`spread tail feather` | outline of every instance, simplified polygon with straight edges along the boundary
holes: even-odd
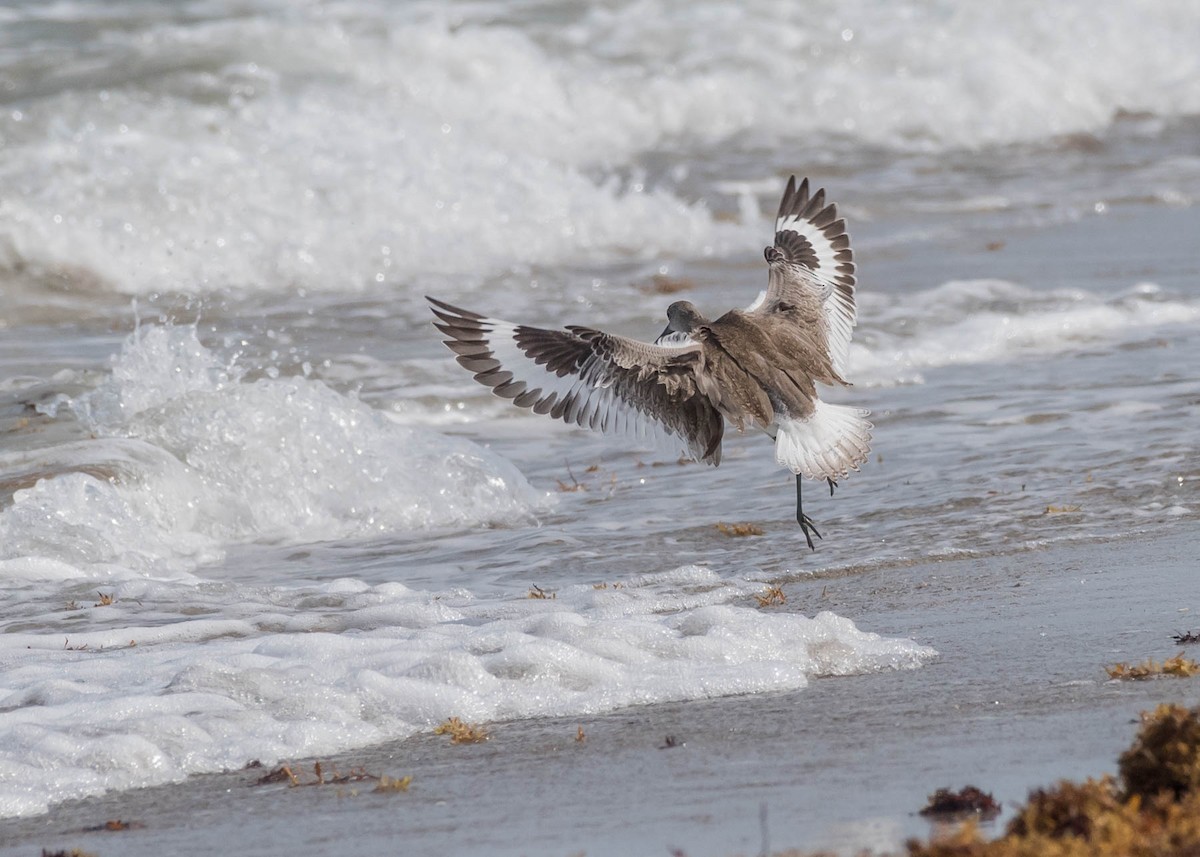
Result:
[[[857,469],[867,459],[870,449],[872,424],[865,419],[870,412],[857,408],[830,404],[817,400],[813,412],[807,419],[778,418],[776,426],[776,457],[778,463],[796,473],[812,479],[838,479]]]

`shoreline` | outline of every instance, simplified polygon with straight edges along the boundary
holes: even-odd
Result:
[[[813,680],[805,690],[638,707],[586,718],[554,718],[493,723],[486,743],[455,745],[432,733],[319,761],[326,771],[359,769],[393,778],[414,777],[407,793],[372,793],[372,782],[293,789],[287,783],[255,786],[263,769],[198,776],[176,785],[120,792],[57,806],[44,816],[0,822],[0,856],[76,848],[99,855],[206,854],[225,847],[253,855],[343,854],[348,835],[364,852],[400,844],[416,853],[527,855],[682,852],[692,857],[761,853],[765,837],[770,849],[892,850],[910,836],[927,836],[931,825],[916,814],[934,789],[971,784],[993,794],[1006,810],[992,825],[997,833],[1030,788],[1109,772],[1135,732],[1137,714],[1161,702],[1200,703],[1196,680],[1109,681],[1104,666],[1177,653],[1171,634],[1192,629],[1200,589],[1186,557],[1195,555],[1193,535],[1177,532],[1112,542],[1075,543],[1005,555],[935,561],[842,577],[786,581],[787,610],[812,615],[826,608],[852,619],[862,629],[934,646],[941,657],[920,669]],[[91,830],[117,818],[136,826],[125,831]],[[311,772],[313,760],[292,760],[297,771]]]

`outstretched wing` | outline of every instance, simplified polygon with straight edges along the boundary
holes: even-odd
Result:
[[[825,324],[824,333],[832,365],[839,374],[845,375],[848,346],[856,322],[855,285],[855,264],[844,219],[840,218],[835,204],[826,204],[824,188],[811,195],[807,177],[797,186],[793,175],[789,180],[777,214],[774,247],[767,250],[770,269],[768,288],[748,310],[765,313],[787,312],[794,307],[819,304]]]
[[[693,458],[717,465],[720,459],[723,422],[720,413],[698,387],[695,369],[702,357],[700,346],[662,347],[579,326],[553,330],[517,325],[464,310],[428,297],[438,320],[434,325],[449,338],[444,343],[458,354],[457,361],[482,384],[521,407],[594,430],[681,441]]]

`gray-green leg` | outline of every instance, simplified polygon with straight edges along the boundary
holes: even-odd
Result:
[[[815,534],[818,539],[823,539],[812,520],[802,510],[802,476],[796,473],[796,494],[797,498],[796,515],[796,519],[804,534],[808,545],[810,549],[815,551],[815,545],[811,536]],[[831,482],[831,492],[832,490],[832,480]]]

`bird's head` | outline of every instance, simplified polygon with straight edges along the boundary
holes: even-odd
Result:
[[[689,334],[698,326],[708,322],[690,301],[678,301],[671,304],[667,309],[668,324],[660,337],[675,333]]]

